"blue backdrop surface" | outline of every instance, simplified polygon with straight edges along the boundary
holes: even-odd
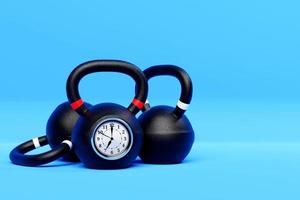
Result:
[[[107,199],[113,193],[115,198],[134,199],[142,198],[173,199],[182,198],[223,199],[299,199],[300,195],[295,188],[300,177],[299,164],[300,140],[300,92],[300,55],[300,2],[295,0],[256,0],[170,1],[98,1],[94,0],[80,1],[32,1],[1,0],[0,5],[0,111],[0,156],[1,191],[16,198],[42,196],[46,198],[56,198],[56,196],[41,194],[45,188],[56,187],[61,197],[75,198],[96,198],[96,194],[90,191],[110,187],[100,196]],[[95,59],[119,59],[131,62],[143,69],[156,64],[175,64],[184,68],[191,75],[194,85],[194,94],[191,106],[187,113],[196,132],[196,144],[186,162],[181,165],[169,166],[144,165],[138,161],[132,169],[117,171],[99,171],[83,169],[80,164],[66,165],[58,161],[53,167],[35,168],[24,168],[11,165],[8,159],[8,154],[11,148],[18,143],[33,137],[44,134],[47,120],[55,106],[66,100],[65,89],[66,78],[71,70],[80,63]],[[112,73],[102,73],[86,77],[80,85],[83,98],[94,104],[101,102],[116,102],[126,106],[134,95],[134,83],[129,77]],[[173,77],[158,77],[150,81],[149,99],[153,105],[160,104],[176,105],[181,87]],[[114,178],[122,178],[126,186],[115,184]],[[125,186],[117,192],[113,188]],[[36,196],[27,191],[36,191]],[[68,193],[60,188],[75,192]],[[20,184],[26,182],[25,187]],[[14,187],[20,192],[15,192]]]

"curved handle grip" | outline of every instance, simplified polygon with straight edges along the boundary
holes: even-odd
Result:
[[[66,88],[67,92],[67,96],[72,108],[79,114],[84,116],[88,113],[88,109],[85,105],[83,100],[81,98],[79,92],[79,83],[82,78],[87,75],[92,73],[99,72],[117,72],[129,75],[134,79],[136,83],[137,91],[135,96],[132,102],[127,109],[135,115],[137,113],[143,108],[145,100],[146,100],[148,92],[148,85],[147,80],[144,75],[142,71],[136,66],[130,63],[122,61],[116,60],[94,60],[81,64],[72,71],[68,78]]]
[[[37,166],[45,164],[53,161],[63,156],[71,150],[72,146],[72,142],[68,140],[65,140],[60,144],[48,151],[43,153],[32,155],[25,155],[26,153],[43,146],[48,145],[48,141],[46,136],[42,136],[40,137],[34,138],[19,145],[13,149],[10,153],[10,159],[13,163],[17,165],[30,166]]]
[[[193,87],[191,79],[188,74],[185,70],[177,66],[173,65],[156,65],[158,66],[153,66],[143,71],[145,75],[148,80],[153,77],[163,75],[167,75],[175,77],[180,81],[181,87],[181,93],[180,98],[173,112],[176,117],[179,118],[182,116],[187,109],[192,99]],[[150,107],[148,103],[149,102],[146,102],[145,106],[145,110],[146,109]]]

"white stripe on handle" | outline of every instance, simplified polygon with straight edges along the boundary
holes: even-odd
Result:
[[[64,143],[68,145],[71,150],[72,148],[72,142],[68,140],[65,140],[61,143]]]
[[[189,106],[189,104],[184,103],[179,100],[177,104],[178,107],[183,110],[187,110]]]
[[[32,141],[36,150],[38,148],[41,146],[38,138],[33,138]]]

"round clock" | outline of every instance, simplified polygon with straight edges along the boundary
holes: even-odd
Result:
[[[129,127],[127,123],[120,119],[114,118],[107,118],[107,119],[100,121],[94,131],[92,139],[91,137],[91,142],[95,152],[101,157],[107,160],[114,160],[119,159],[126,155],[130,151],[132,144],[132,131],[130,127]]]

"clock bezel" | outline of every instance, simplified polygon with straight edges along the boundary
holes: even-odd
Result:
[[[127,155],[130,150],[131,150],[133,143],[133,135],[131,127],[123,120],[119,118],[110,117],[103,119],[99,120],[96,124],[97,124],[93,130],[93,135],[92,133],[91,141],[92,147],[95,153],[102,158],[106,160],[117,160],[122,158]],[[95,136],[98,129],[102,124],[107,122],[109,121],[115,121],[122,124],[127,130],[127,131],[129,134],[129,145],[127,145],[126,149],[120,154],[119,154],[116,156],[109,156],[105,155],[96,147],[95,140]]]

